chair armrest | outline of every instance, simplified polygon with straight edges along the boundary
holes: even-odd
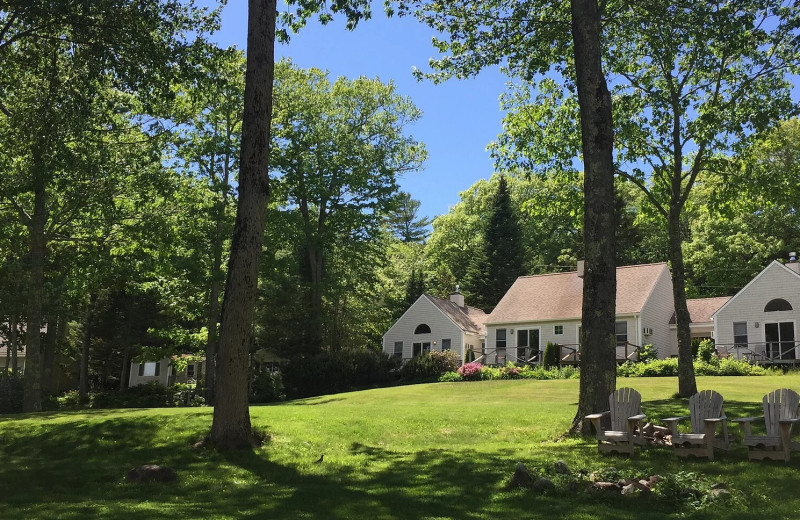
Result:
[[[796,424],[800,423],[800,418],[796,418],[792,419],[783,419],[779,420],[779,423],[782,424]]]
[[[688,416],[681,416],[677,417],[674,417],[661,419],[661,421],[665,423],[676,422],[683,420],[685,420],[691,418]]]
[[[628,421],[641,421],[645,419],[646,418],[646,414],[641,414],[633,416],[632,416],[628,418]]]
[[[607,415],[610,415],[610,411],[604,411],[606,412],[591,414],[586,416],[585,419],[592,420],[594,420],[599,419]]]

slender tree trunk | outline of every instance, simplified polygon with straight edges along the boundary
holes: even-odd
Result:
[[[88,377],[89,359],[91,340],[91,322],[93,309],[97,298],[96,293],[92,293],[90,297],[90,301],[86,311],[84,321],[81,353],[79,373],[79,401],[82,403],[88,403],[89,384]]]
[[[611,99],[602,68],[601,25],[601,14],[596,0],[571,0],[572,22],[577,87],[579,100],[584,168],[584,235],[585,269],[583,285],[580,392],[577,412],[571,430],[590,433],[583,428],[583,418],[588,414],[606,409],[609,395],[616,387],[615,322],[616,283],[615,252],[615,232],[613,142]]]
[[[58,324],[58,316],[49,316],[47,320],[47,330],[43,344],[42,375],[42,389],[43,395],[48,396],[53,394],[53,376],[55,360],[55,355]]]
[[[122,366],[120,376],[120,386],[119,390],[124,391],[128,387],[130,370],[131,346],[127,341],[123,349]]]
[[[680,208],[671,208],[668,226],[668,231],[670,250],[669,256],[670,260],[673,286],[673,296],[676,316],[678,347],[678,382],[679,386],[678,393],[680,397],[688,397],[698,392],[697,388],[693,362],[690,326],[691,321],[687,305],[685,290],[685,269],[682,251],[682,238],[680,224]]]
[[[308,315],[309,317],[306,334],[308,341],[307,349],[309,353],[319,352],[322,348],[324,335],[323,330],[323,301],[324,255],[323,251],[309,237],[307,245],[309,268],[309,304]]]
[[[7,360],[10,355],[11,371],[13,375],[17,375],[19,370],[18,361],[18,356],[19,338],[18,331],[19,321],[15,313],[11,315],[10,322],[10,344],[7,350]],[[7,365],[8,367],[8,360]]]
[[[26,324],[26,362],[24,380],[23,412],[35,412],[41,410],[41,340],[42,310],[44,295],[44,273],[47,248],[45,235],[47,195],[46,191],[45,176],[42,170],[41,159],[34,158],[34,210],[29,229],[30,243],[30,276],[28,302],[28,314]],[[33,155],[40,155],[37,151]]]
[[[226,151],[221,187],[224,189],[216,214],[215,234],[213,244],[213,261],[211,273],[211,281],[209,295],[209,305],[207,319],[207,328],[208,334],[206,346],[205,394],[206,404],[214,405],[216,377],[216,361],[218,346],[218,337],[217,324],[220,318],[220,281],[222,277],[222,257],[224,242],[223,227],[228,198],[228,189],[230,173],[230,157]],[[227,129],[226,142],[230,142],[230,128]]]
[[[247,447],[253,443],[248,404],[248,364],[260,261],[269,192],[268,168],[274,70],[274,48],[276,13],[276,0],[249,0],[248,21],[247,67],[245,83],[245,102],[242,134],[238,204],[223,304],[217,368],[215,407],[209,441],[219,449],[230,449]]]

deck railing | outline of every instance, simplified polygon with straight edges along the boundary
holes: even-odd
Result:
[[[752,363],[761,364],[796,364],[800,363],[800,342],[796,341],[786,341],[776,342],[752,342],[746,343],[724,344],[719,343],[715,344],[717,355],[722,358],[729,358],[744,359]]]
[[[616,349],[616,361],[621,364],[627,361],[637,361],[639,352],[642,347],[628,342],[618,343]],[[560,346],[560,359],[562,365],[576,365],[580,363],[581,355],[580,344],[566,344]]]

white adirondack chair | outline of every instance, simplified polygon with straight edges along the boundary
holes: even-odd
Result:
[[[680,457],[686,457],[690,455],[707,458],[713,460],[715,447],[726,451],[731,447],[727,429],[727,420],[723,408],[723,397],[718,393],[712,390],[704,390],[689,397],[689,405],[690,415],[663,419],[670,429],[672,437],[672,442],[676,455]],[[681,433],[678,427],[678,422],[690,418],[691,426],[691,432]],[[715,435],[718,423],[722,426],[720,436]]]
[[[748,447],[748,460],[755,460],[768,459],[790,461],[790,451],[800,449],[800,444],[791,441],[792,430],[794,425],[800,423],[800,397],[795,391],[788,389],[780,389],[764,396],[763,401],[764,416],[758,418],[750,417],[733,420],[742,426],[744,434],[743,444]],[[766,435],[753,435],[751,431],[751,423],[760,419],[764,420],[766,427]]]
[[[647,416],[641,412],[641,396],[636,390],[629,388],[620,388],[609,396],[609,410],[601,413],[587,415],[586,419],[591,420],[595,428],[598,442],[598,449],[600,453],[615,452],[632,455],[634,451],[634,444],[645,444],[645,440],[641,435],[641,423]],[[606,418],[610,419],[610,429],[605,429],[602,421]]]

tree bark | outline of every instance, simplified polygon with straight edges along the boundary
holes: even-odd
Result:
[[[687,305],[685,290],[685,270],[682,251],[682,237],[680,225],[680,208],[671,208],[668,226],[671,271],[672,275],[673,295],[676,318],[678,346],[678,396],[683,397],[689,397],[697,392],[697,388],[693,362],[690,326],[691,321]]]
[[[47,331],[44,339],[42,351],[43,352],[42,367],[42,393],[46,396],[52,395],[53,391],[53,376],[55,361],[56,342],[58,330],[58,316],[49,315],[46,321]]]
[[[216,380],[216,398],[212,425],[208,440],[219,449],[231,449],[249,447],[253,442],[248,404],[248,364],[260,261],[269,192],[268,168],[274,70],[274,48],[276,12],[276,0],[249,0],[247,58],[239,183],[239,196],[223,303]]]
[[[580,113],[584,170],[584,235],[585,269],[583,284],[580,391],[577,413],[571,430],[589,433],[582,425],[587,414],[606,410],[609,396],[616,386],[616,360],[615,311],[616,295],[614,177],[611,99],[602,68],[601,25],[601,14],[596,0],[571,0],[572,22],[576,76]]]
[[[7,367],[10,360],[11,366],[11,373],[16,376],[19,370],[18,363],[18,352],[19,344],[18,329],[19,321],[15,313],[11,315],[10,322],[10,344],[7,350]]]
[[[86,311],[84,321],[79,373],[79,401],[82,403],[87,403],[89,390],[88,373],[89,356],[91,341],[91,322],[93,309],[97,298],[96,293],[92,293],[90,297],[90,301]]]
[[[24,379],[23,412],[35,412],[41,410],[41,340],[42,310],[44,295],[44,273],[47,250],[45,231],[47,216],[46,210],[47,198],[45,176],[42,170],[41,158],[34,158],[34,210],[29,228],[30,246],[30,270],[28,303],[27,307],[28,313],[26,324],[26,361]],[[40,155],[37,151],[33,155]]]
[[[215,397],[216,371],[216,359],[218,348],[218,334],[217,325],[220,318],[220,280],[222,273],[222,257],[224,241],[223,232],[223,227],[228,198],[228,189],[230,177],[230,158],[227,151],[231,148],[227,146],[226,150],[222,181],[223,193],[216,212],[217,219],[213,244],[213,261],[211,273],[211,281],[209,293],[209,306],[207,318],[207,331],[208,335],[206,344],[205,397],[207,405],[213,405]],[[226,131],[226,143],[230,143],[231,131],[229,125]]]

